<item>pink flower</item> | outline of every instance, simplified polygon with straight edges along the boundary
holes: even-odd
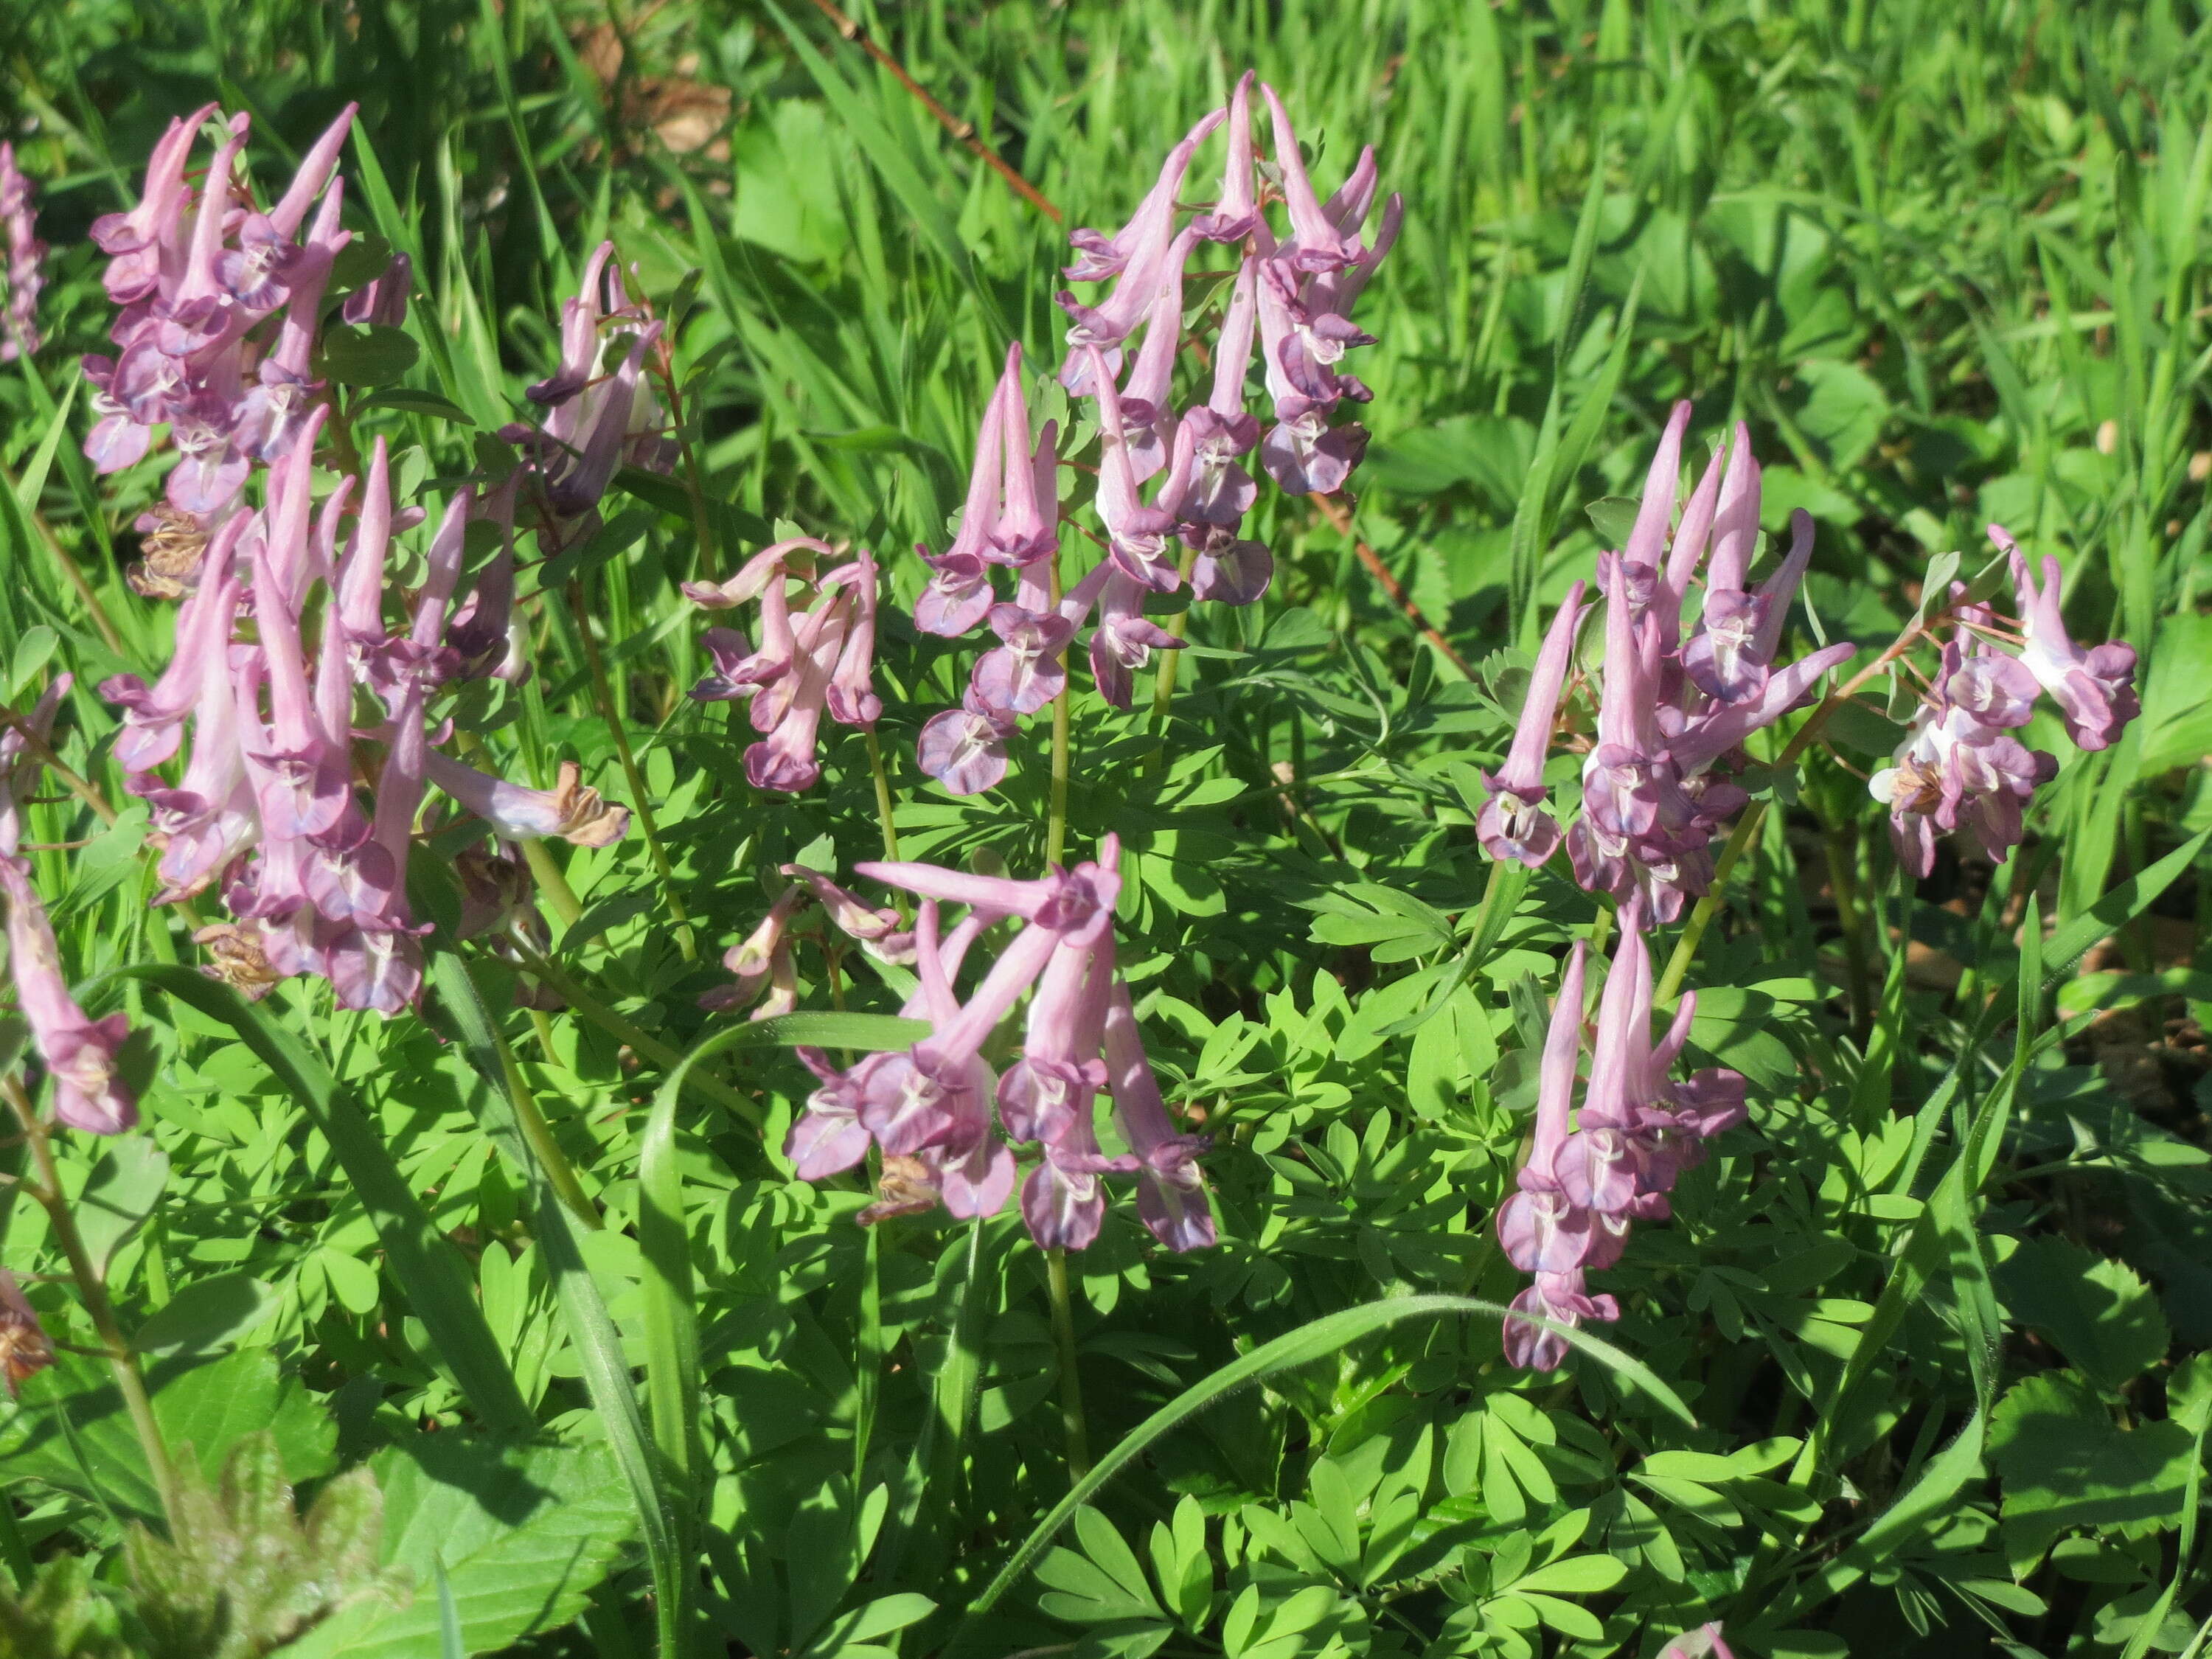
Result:
[[[1507,758],[1496,774],[1483,777],[1491,796],[1478,819],[1477,832],[1484,848],[1494,859],[1513,858],[1532,868],[1541,866],[1556,849],[1560,836],[1556,822],[1542,807],[1549,793],[1542,775],[1583,611],[1583,584],[1576,582],[1547,634],[1531,677]]]
[[[2025,643],[2019,659],[2062,710],[2069,738],[2083,750],[2102,750],[2115,742],[2126,726],[2141,714],[2141,704],[2133,685],[2137,654],[2127,642],[2113,641],[2084,650],[2070,640],[2060,608],[2062,580],[2057,559],[2045,556],[2041,563],[2042,584],[2039,588],[2012,538],[2001,526],[1990,525],[1990,537],[2008,557],[2022,617]]]
[[[118,1074],[118,1057],[129,1032],[126,1017],[119,1012],[97,1021],[88,1018],[69,991],[51,924],[19,859],[0,854],[0,892],[6,899],[10,975],[15,988],[18,1009],[30,1027],[33,1042],[54,1084],[54,1116],[64,1124],[95,1133],[113,1134],[131,1127],[139,1117],[134,1096]]]

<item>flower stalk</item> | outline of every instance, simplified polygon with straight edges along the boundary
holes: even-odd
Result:
[[[0,1092],[17,1121],[32,1163],[33,1175],[21,1185],[46,1213],[51,1232],[62,1250],[147,1462],[172,1539],[181,1537],[179,1488],[173,1463],[136,1355],[122,1329],[99,1268],[93,1261],[70,1206],[52,1147],[50,1127],[39,1116],[18,1075],[0,1080]]]

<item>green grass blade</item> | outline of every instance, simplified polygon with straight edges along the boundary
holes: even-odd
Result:
[[[1407,1319],[1473,1315],[1504,1317],[1512,1310],[1486,1299],[1448,1295],[1424,1295],[1381,1300],[1322,1316],[1225,1364],[1161,1407],[1121,1441],[1037,1523],[968,1613],[970,1620],[987,1612],[1024,1577],[1035,1560],[1083,1504],[1155,1441],[1182,1421],[1269,1375],[1334,1354],[1351,1343]],[[1639,1361],[1589,1334],[1546,1320],[1532,1319],[1594,1358],[1692,1428],[1697,1420],[1673,1390]]]
[[[2187,871],[2212,839],[2212,829],[2200,833],[2148,867],[2111,890],[2080,915],[2059,927],[2041,950],[2043,989],[2054,989],[2093,947],[2142,915]]]
[[[144,964],[119,970],[226,1024],[283,1082],[321,1130],[374,1225],[395,1279],[424,1326],[439,1358],[478,1416],[495,1430],[526,1437],[538,1427],[506,1358],[476,1302],[470,1276],[458,1252],[439,1232],[393,1160],[378,1129],[309,1048],[233,990],[180,964]]]
[[[533,1225],[558,1297],[566,1330],[600,1425],[633,1498],[655,1587],[662,1659],[677,1659],[690,1568],[678,1547],[677,1499],[657,1467],[620,1337],[572,1230],[567,1212],[534,1141],[518,1129],[500,1138],[534,1188]],[[470,967],[457,953],[440,952],[433,963],[438,990],[473,1048],[501,1047]],[[503,1054],[475,1059],[520,1124],[526,1108],[516,1098]]]
[[[927,184],[907,152],[897,144],[874,111],[773,2],[763,0],[767,9],[783,30],[794,52],[880,177],[913,220],[926,242],[951,266],[971,292],[998,342],[1014,337],[994,295],[982,281],[961,237],[957,220]]]
[[[441,1659],[468,1659],[457,1603],[441,1559],[434,1559],[434,1578],[439,1607]]]

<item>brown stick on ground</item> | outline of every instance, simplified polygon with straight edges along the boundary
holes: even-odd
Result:
[[[1351,514],[1340,497],[1314,492],[1309,496],[1337,531],[1352,540],[1357,556],[1383,587],[1389,596],[1428,641],[1469,680],[1475,678],[1470,665],[1433,625],[1370,546],[1352,532]]]
[[[914,95],[957,141],[999,173],[1013,191],[1057,225],[1064,221],[1060,210],[978,137],[972,125],[954,116],[912,79],[895,58],[861,32],[859,24],[846,15],[832,0],[813,0],[813,3],[831,22],[843,38],[852,41],[887,70]]]

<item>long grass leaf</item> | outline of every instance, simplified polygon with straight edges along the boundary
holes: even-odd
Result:
[[[427,1330],[435,1352],[477,1415],[490,1427],[519,1436],[535,1432],[536,1421],[474,1297],[470,1274],[458,1252],[439,1232],[393,1160],[379,1131],[313,1050],[228,988],[180,964],[144,964],[118,970],[168,994],[229,1027],[287,1087],[320,1128],[375,1228],[395,1279]]]
[[[1352,1342],[1408,1319],[1475,1315],[1529,1318],[1588,1354],[1692,1428],[1697,1421],[1676,1394],[1638,1360],[1581,1330],[1514,1312],[1500,1304],[1480,1298],[1438,1294],[1385,1299],[1322,1316],[1223,1366],[1154,1413],[1107,1453],[1035,1527],[969,1610],[970,1620],[987,1612],[1024,1577],[1042,1551],[1091,1497],[1159,1437],[1187,1419],[1270,1375],[1334,1355]]]

